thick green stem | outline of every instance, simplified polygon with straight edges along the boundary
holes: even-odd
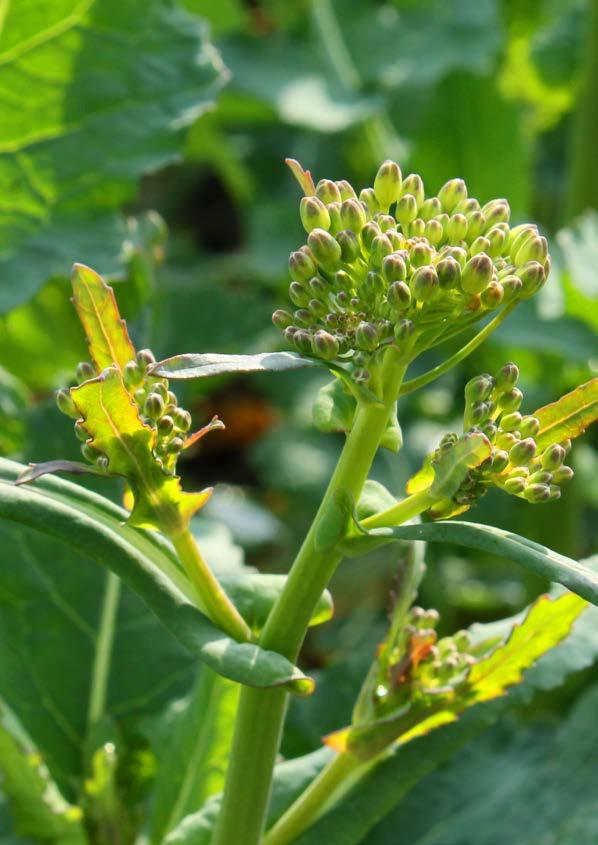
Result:
[[[249,627],[225,592],[203,557],[197,544],[189,529],[185,529],[170,536],[178,556],[197,594],[202,609],[211,620],[220,628],[236,640],[241,642],[250,640],[252,635]]]
[[[354,423],[317,514],[289,574],[285,587],[271,613],[260,639],[260,646],[281,653],[295,663],[314,608],[341,559],[341,555],[333,549],[322,550],[317,540],[321,528],[337,504],[336,497],[339,492],[358,499],[385,429],[406,368],[406,361],[397,360],[395,350],[389,349],[382,367],[383,398],[380,404],[363,405],[358,408]],[[263,831],[271,784],[272,772],[279,745],[288,696],[284,691],[244,688],[241,695],[231,758],[221,810],[212,845],[258,845]]]

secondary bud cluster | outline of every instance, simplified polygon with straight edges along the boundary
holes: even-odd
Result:
[[[382,648],[379,658],[380,675],[374,693],[374,703],[379,716],[458,684],[465,679],[475,659],[471,653],[471,641],[467,631],[460,631],[451,636],[438,639],[436,629],[439,619],[439,613],[435,609],[427,610],[414,606],[409,613],[407,623],[398,636],[396,644],[389,648]]]
[[[185,446],[185,440],[193,422],[190,413],[179,406],[176,395],[170,390],[167,379],[148,375],[148,369],[156,362],[152,351],[146,349],[137,352],[136,357],[124,366],[122,375],[125,386],[138,409],[142,423],[155,430],[157,436],[154,451],[154,457],[167,472],[173,474],[178,456]],[[82,442],[81,451],[84,459],[101,469],[109,471],[109,457],[95,449],[68,388],[61,388],[56,395],[57,407],[66,415],[75,420],[74,427],[77,438]],[[77,368],[77,380],[80,384],[98,375],[92,364],[83,361]]]
[[[365,188],[358,195],[348,182],[319,181],[315,195],[303,197],[300,206],[300,217],[308,235],[306,244],[290,255],[289,267],[292,280],[288,294],[295,310],[276,310],[273,321],[296,351],[331,361],[356,355],[360,370],[376,350],[390,343],[410,343],[415,352],[437,343],[504,303],[532,296],[544,283],[550,268],[547,243],[533,224],[509,228],[510,207],[505,199],[493,200],[483,205],[470,196],[462,179],[449,180],[435,196],[426,197],[422,178],[414,173],[403,179],[399,166],[389,160],[380,167],[372,188]]]
[[[486,436],[491,446],[491,454],[477,467],[469,469],[461,486],[451,499],[437,503],[429,513],[436,518],[446,517],[468,507],[493,485],[510,494],[525,499],[532,504],[558,499],[561,494],[560,485],[573,477],[573,469],[563,463],[571,446],[570,441],[549,445],[540,452],[534,439],[540,429],[540,422],[535,416],[521,414],[520,409],[524,394],[516,387],[519,371],[515,364],[509,362],[494,376],[482,374],[469,381],[465,389],[464,436],[478,431]],[[456,434],[446,434],[432,457],[433,464],[454,447],[461,438]]]

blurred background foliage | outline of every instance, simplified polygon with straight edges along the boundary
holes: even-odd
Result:
[[[598,373],[598,1],[585,0],[191,0],[123,3],[97,0],[83,25],[60,34],[60,25],[78,4],[58,0],[45,4],[45,25],[59,34],[40,48],[24,50],[40,26],[30,2],[6,12],[0,57],[0,453],[23,461],[77,456],[78,445],[53,403],[53,389],[72,379],[76,364],[87,354],[67,291],[69,266],[75,260],[90,264],[112,281],[138,347],[149,345],[160,358],[179,352],[253,352],[282,346],[269,315],[285,298],[288,253],[303,242],[296,184],[284,165],[285,156],[297,158],[318,178],[347,179],[358,186],[371,184],[378,165],[386,156],[398,159],[404,172],[420,172],[430,194],[449,178],[460,175],[480,201],[507,196],[515,223],[534,219],[548,236],[555,261],[551,279],[538,297],[523,304],[492,338],[460,367],[418,394],[402,399],[399,414],[406,444],[400,456],[380,454],[373,474],[396,495],[442,434],[457,425],[466,379],[514,359],[520,365],[527,413]],[[198,421],[218,413],[228,428],[207,438],[182,465],[186,485],[218,484],[206,514],[215,561],[221,544],[265,571],[285,570],[318,502],[340,448],[341,436],[320,434],[311,427],[311,405],[326,377],[308,370],[283,377],[221,378],[180,390]],[[337,609],[334,623],[309,634],[303,664],[320,675],[320,695],[293,707],[284,751],[298,754],[316,747],[323,732],[341,723],[382,631],[396,562],[382,552],[343,564],[333,584]],[[446,631],[514,613],[547,586],[509,563],[454,548],[430,550],[420,603],[440,609]],[[576,478],[559,502],[541,508],[492,491],[469,516],[525,534],[577,559],[597,552],[598,440],[596,432],[582,438],[573,452]],[[578,678],[545,706],[563,714],[590,678]],[[414,365],[412,376],[437,363],[458,346],[433,350]],[[95,43],[107,25],[119,35],[110,45]]]

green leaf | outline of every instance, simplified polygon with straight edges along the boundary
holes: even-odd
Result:
[[[227,637],[202,615],[188,596],[189,587],[169,556],[146,544],[143,552],[122,530],[122,510],[120,519],[109,517],[106,510],[99,520],[94,508],[87,510],[79,496],[69,497],[69,488],[76,486],[60,481],[58,497],[36,484],[26,487],[18,487],[8,481],[0,481],[0,516],[12,523],[61,540],[93,560],[106,565],[138,593],[163,623],[189,651],[204,661],[217,672],[238,682],[260,687],[287,685],[301,693],[311,692],[314,683],[280,655],[262,650],[254,644],[237,642]]]
[[[321,362],[305,357],[293,352],[270,352],[251,355],[229,355],[214,353],[195,354],[193,353],[177,355],[159,362],[151,368],[152,374],[173,379],[193,379],[233,373],[285,372],[291,370],[322,366]]]
[[[86,336],[92,360],[98,373],[108,367],[115,366],[122,370],[125,364],[135,358],[135,350],[129,337],[125,321],[121,319],[113,289],[105,283],[101,276],[85,265],[75,264],[72,271],[73,302]]]
[[[7,796],[16,834],[57,845],[83,845],[87,840],[82,823],[82,811],[65,800],[51,778],[42,758],[27,741],[26,737],[20,732],[19,738],[13,734],[4,718],[0,723],[0,772],[3,794]]]
[[[598,376],[578,387],[555,402],[536,410],[534,414],[540,421],[540,431],[535,438],[539,451],[544,450],[547,446],[580,436],[588,426],[598,420]]]
[[[23,3],[8,4],[3,22],[3,37],[0,124],[0,184],[5,201],[0,219],[0,266],[5,283],[0,298],[0,312],[29,299],[50,275],[66,275],[74,255],[108,273],[120,269],[120,256],[127,231],[117,212],[124,203],[134,198],[139,177],[175,159],[182,149],[181,129],[211,105],[215,91],[223,79],[223,67],[200,22],[174,4],[154,0],[120,3],[116,0],[65,1],[43,5],[33,16]]]
[[[378,529],[367,532],[369,539],[378,540],[380,545],[395,540],[418,540],[430,542],[452,543],[478,549],[513,561],[525,567],[543,578],[560,583],[591,603],[598,604],[598,575],[587,567],[540,544],[506,530],[487,525],[460,521],[437,521],[439,522]]]

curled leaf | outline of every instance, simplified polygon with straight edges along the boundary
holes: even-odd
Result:
[[[540,420],[540,431],[535,438],[537,446],[540,451],[554,443],[560,443],[568,439],[573,439],[581,435],[589,425],[598,420],[598,376],[565,395],[555,402],[542,407],[534,412],[533,416]]]

